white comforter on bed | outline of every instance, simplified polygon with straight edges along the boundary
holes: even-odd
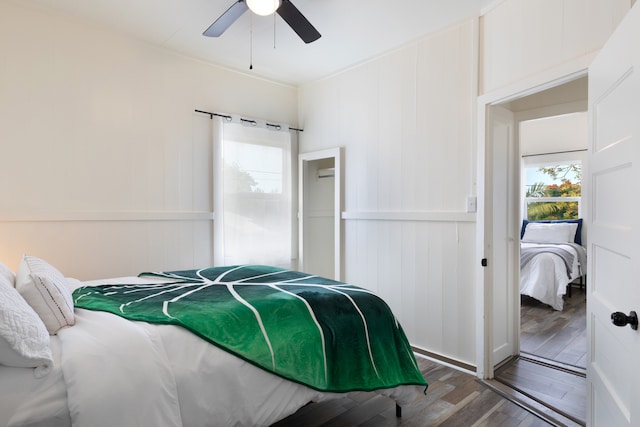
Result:
[[[331,393],[323,393],[281,378],[221,350],[180,327],[129,321],[109,313],[76,309],[76,325],[60,331],[54,339],[54,370],[42,380],[34,380],[32,369],[0,367],[0,375],[7,372],[17,375],[14,383],[33,391],[21,405],[14,405],[20,399],[0,403],[0,422],[6,419],[9,426],[75,426],[79,427],[146,426],[267,426],[293,413],[305,404],[338,396]],[[404,406],[423,393],[424,387],[409,386],[381,391]],[[109,283],[133,283],[138,278],[127,278]],[[11,392],[0,385],[0,396]],[[37,402],[47,401],[46,407]]]
[[[169,427],[214,425],[244,425],[249,426],[268,425],[293,412],[308,402],[322,399],[324,394],[272,375],[218,349],[179,327],[128,321],[108,313],[80,310],[76,324],[83,326],[70,328],[61,333],[63,374],[66,382],[69,410],[73,426],[164,426]]]
[[[567,268],[563,260],[558,256],[551,253],[541,253],[532,258],[520,271],[520,294],[529,296],[549,305],[556,310],[562,311],[563,307],[563,297],[566,292],[567,285],[576,278],[580,277],[581,273],[579,262],[580,257],[576,250],[573,246],[558,244],[557,246],[574,254],[573,263],[571,267],[571,276],[567,275]],[[532,247],[537,245],[548,246],[548,243],[541,244],[533,243],[521,243],[521,248]]]

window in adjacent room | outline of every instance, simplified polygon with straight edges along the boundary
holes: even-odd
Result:
[[[524,205],[525,218],[531,220],[542,220],[575,219],[580,218],[581,186],[581,180],[582,170],[580,161],[547,164],[525,165],[525,194]]]

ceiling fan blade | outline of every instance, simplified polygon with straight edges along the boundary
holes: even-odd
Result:
[[[203,32],[203,36],[214,37],[218,37],[232,25],[248,8],[247,3],[243,0],[239,0],[228,9],[214,22]]]
[[[293,4],[288,0],[283,0],[280,6],[277,10],[277,12],[283,19],[298,35],[306,44],[310,43],[320,38],[321,35]]]

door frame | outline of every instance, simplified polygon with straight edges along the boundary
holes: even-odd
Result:
[[[305,240],[304,225],[305,213],[307,208],[305,194],[305,181],[308,169],[307,166],[309,162],[326,159],[334,159],[334,210],[333,214],[334,232],[334,280],[341,281],[343,277],[343,264],[342,260],[343,244],[343,229],[341,216],[343,208],[343,186],[344,166],[343,159],[344,147],[337,147],[328,149],[298,154],[299,163],[298,168],[298,225],[299,229],[298,236],[298,265],[300,270],[304,272],[304,238]]]
[[[493,361],[493,342],[492,333],[494,324],[493,309],[492,266],[490,255],[494,244],[491,240],[490,222],[485,219],[491,215],[491,207],[487,202],[494,169],[487,151],[492,148],[490,137],[490,127],[488,121],[491,117],[490,111],[491,107],[531,95],[572,81],[587,75],[589,66],[598,52],[593,52],[498,90],[479,96],[477,102],[477,194],[478,198],[476,230],[476,253],[478,254],[476,268],[476,278],[478,292],[476,296],[476,371],[479,379],[493,379],[495,366],[499,361]],[[520,309],[514,302],[510,314],[512,325],[519,328]],[[513,348],[516,356],[519,352],[519,344],[514,334]],[[519,183],[520,175],[511,177]],[[509,230],[515,235],[519,235],[519,230]],[[486,268],[481,264],[486,259]],[[589,208],[587,199],[585,209]],[[519,167],[510,169],[517,171]],[[512,208],[519,210],[519,206]]]

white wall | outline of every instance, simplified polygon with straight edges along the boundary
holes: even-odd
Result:
[[[599,50],[631,6],[629,0],[505,0],[483,14],[481,21],[482,34],[480,88],[482,93],[488,93],[507,85],[529,77],[549,71],[579,57],[595,53]]]
[[[475,86],[475,20],[467,20],[438,33],[332,77],[301,87],[300,114],[305,131],[301,136],[301,153],[338,146],[345,146],[345,273],[347,281],[375,290],[391,305],[413,344],[426,350],[472,364],[475,358],[474,311],[475,288],[473,278],[475,226],[473,214],[465,213],[466,197],[475,193],[475,149],[473,137]]]
[[[520,149],[521,155],[526,156],[567,151],[586,150],[588,146],[588,118],[586,112],[580,112],[525,121],[520,122]]]
[[[481,289],[474,275],[481,256],[475,253],[476,214],[465,213],[465,197],[475,194],[477,152],[474,107],[478,95],[533,81],[539,84],[578,70],[572,68],[576,58],[589,58],[597,52],[629,7],[629,0],[505,0],[486,12],[477,24],[475,20],[465,21],[390,53],[323,80],[304,85],[300,91],[300,120],[305,129],[301,139],[301,152],[345,146],[345,280],[376,290],[388,301],[399,318],[412,344],[425,350],[466,363],[475,364],[476,326],[475,299]]]
[[[23,252],[47,259],[67,275],[85,279],[138,273],[142,270],[192,268],[211,265],[212,242],[211,127],[208,116],[194,113],[194,109],[230,113],[297,125],[297,89],[236,73],[139,42],[102,27],[15,2],[0,2],[0,190],[0,261],[15,269]]]

